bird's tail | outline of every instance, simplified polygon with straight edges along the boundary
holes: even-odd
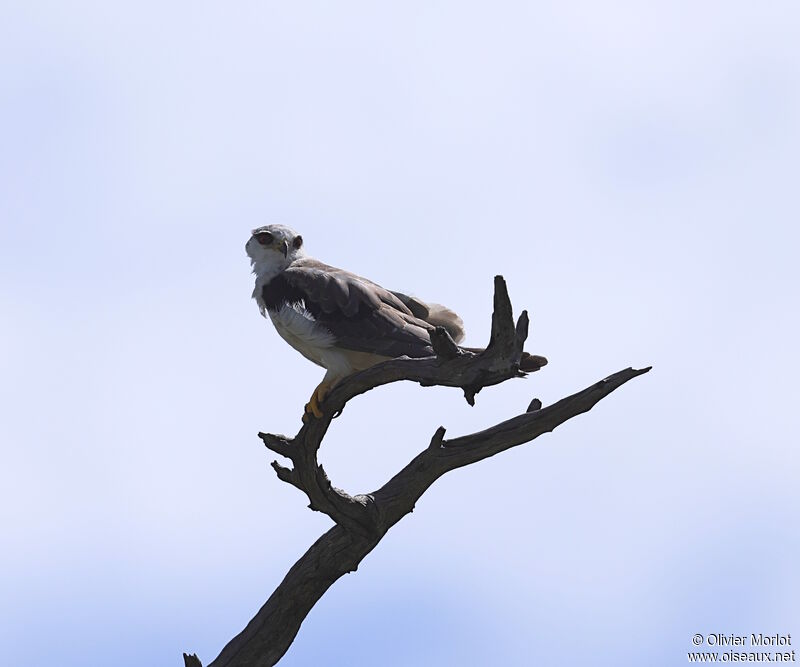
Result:
[[[462,319],[454,312],[446,307],[439,304],[424,302],[418,298],[398,292],[392,292],[411,312],[414,316],[434,326],[443,326],[451,337],[457,344],[465,338],[465,331]]]

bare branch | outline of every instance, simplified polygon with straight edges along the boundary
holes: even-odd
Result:
[[[333,487],[322,466],[317,463],[316,454],[319,443],[315,444],[307,439],[295,439],[296,445],[289,445],[284,437],[261,433],[259,435],[267,447],[292,459],[295,465],[293,469],[286,468],[274,460],[271,464],[279,478],[301,490],[308,496],[310,509],[327,514],[336,522],[360,533],[371,532],[371,521],[368,514],[367,503],[364,499],[354,498],[339,489]]]
[[[299,484],[298,476],[294,470],[281,465],[277,461],[273,461],[271,465],[275,471],[279,479],[300,488]]]
[[[432,346],[437,356],[442,359],[453,359],[466,353],[454,342],[447,330],[443,327],[437,326],[430,336]]]
[[[517,322],[515,330],[516,335],[515,342],[519,348],[519,352],[521,353],[525,341],[527,340],[529,327],[529,319],[527,311],[523,310]]]
[[[412,380],[424,386],[438,385],[462,388],[469,403],[482,388],[525,374],[519,370],[529,322],[524,310],[515,326],[505,281],[496,276],[491,339],[485,351],[476,353],[458,348],[445,329],[438,328],[432,337],[436,358],[390,360],[347,378],[334,388],[323,404],[324,417],[306,422],[295,437],[258,433],[267,448],[293,461],[293,469],[272,462],[278,477],[306,493],[312,509],[324,512],[337,524],[317,540],[292,568],[270,598],[242,632],[229,643],[209,667],[267,667],[275,664],[286,653],[310,609],[339,577],[354,570],[393,525],[412,510],[420,497],[438,478],[452,470],[476,462],[532,440],[585,411],[626,382],[651,369],[625,369],[543,409],[540,399],[533,399],[526,412],[480,432],[445,440],[445,427],[438,427],[428,446],[382,487],[370,494],[351,496],[333,486],[317,460],[317,453],[332,420],[350,399],[371,389],[397,380]],[[546,362],[545,358],[525,355],[526,370],[535,370]],[[202,667],[196,657],[184,655],[186,666]]]
[[[515,341],[516,337],[511,335],[514,330],[512,308],[505,281],[501,276],[495,276],[494,283],[494,302],[490,340],[487,350],[491,350],[499,355],[509,352]]]
[[[285,436],[259,432],[258,435],[262,440],[267,448],[291,460],[295,452],[292,439],[290,439]]]
[[[441,426],[436,430],[431,440],[429,445],[429,449],[435,450],[441,447],[443,442],[443,438],[446,431],[445,427]]]
[[[380,489],[371,494],[389,525],[385,526],[386,530],[411,510],[418,499],[439,477],[452,470],[487,458],[512,447],[523,444],[551,431],[564,422],[591,409],[596,403],[629,380],[649,371],[649,367],[641,370],[625,369],[573,395],[545,408],[519,415],[483,431],[452,439],[441,441],[441,446],[437,448],[428,447]]]

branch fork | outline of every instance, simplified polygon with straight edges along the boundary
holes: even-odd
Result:
[[[287,651],[310,609],[339,577],[354,570],[394,524],[411,511],[422,494],[443,474],[530,441],[585,411],[625,383],[651,369],[625,369],[545,408],[538,398],[533,399],[525,412],[480,432],[445,440],[445,428],[440,426],[433,435],[428,446],[382,487],[368,494],[351,495],[333,486],[316,456],[331,422],[351,399],[376,387],[405,379],[427,386],[461,387],[471,406],[480,389],[526,374],[519,369],[530,322],[524,310],[515,324],[504,278],[496,276],[490,343],[481,353],[459,348],[444,328],[437,327],[430,337],[436,356],[423,359],[391,359],[347,378],[333,388],[323,403],[323,417],[306,422],[295,437],[265,433],[258,434],[267,448],[292,462],[291,469],[275,461],[271,464],[278,478],[305,492],[311,509],[327,514],[336,524],[319,538],[291,569],[270,598],[242,632],[229,642],[209,667],[266,667],[276,664]],[[184,654],[185,667],[203,667],[197,656]]]

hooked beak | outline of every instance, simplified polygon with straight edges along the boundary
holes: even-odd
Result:
[[[281,249],[285,258],[288,256],[288,251],[289,247],[288,242],[284,239],[281,244]]]

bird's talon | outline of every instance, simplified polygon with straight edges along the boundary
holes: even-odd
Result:
[[[320,406],[320,402],[326,393],[326,389],[321,385],[316,388],[311,397],[309,402],[305,406],[303,418],[303,422],[307,423],[311,416],[320,419],[324,416]]]
[[[311,413],[318,419],[322,418],[323,414],[320,408],[319,403],[318,395],[315,391],[315,394],[313,395],[309,405]]]
[[[310,420],[312,416],[319,418],[322,415],[317,415],[318,410],[315,412],[313,404],[314,397],[312,395],[312,400],[305,404],[304,409],[304,413],[302,417],[303,424],[307,424]]]

